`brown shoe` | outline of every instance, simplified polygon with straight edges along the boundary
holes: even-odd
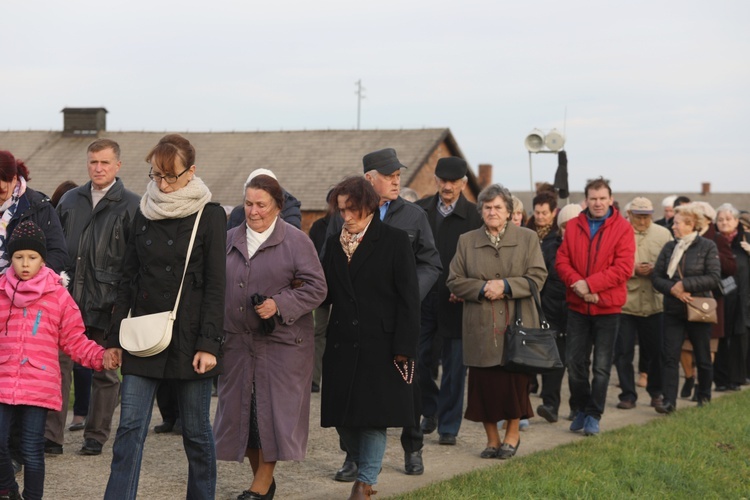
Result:
[[[656,397],[652,397],[651,400],[650,406],[656,408],[654,407],[661,406],[663,403],[663,397],[664,396],[660,395]]]
[[[623,409],[627,410],[630,409],[634,409],[636,406],[636,402],[631,400],[622,400],[615,406],[619,409]]]
[[[375,495],[378,491],[373,490],[371,485],[361,482],[357,480],[354,484],[349,498],[348,500],[371,500],[371,495]]]

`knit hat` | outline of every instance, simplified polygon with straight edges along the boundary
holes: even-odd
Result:
[[[33,250],[40,254],[42,258],[46,260],[47,251],[46,246],[46,238],[43,232],[39,226],[30,219],[21,223],[14,229],[8,244],[8,253],[11,257],[16,251],[23,250]]]
[[[563,226],[561,225],[576,217],[580,214],[582,210],[580,205],[576,203],[572,204],[569,204],[563,207],[559,212],[557,218],[557,222],[558,226]]]

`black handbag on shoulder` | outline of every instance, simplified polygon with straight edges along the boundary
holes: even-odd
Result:
[[[539,328],[527,327],[523,325],[520,301],[516,301],[514,321],[507,326],[505,335],[502,367],[510,371],[533,374],[550,372],[564,367],[556,345],[557,332],[551,329],[541,307],[538,290],[534,281],[529,278],[525,277],[529,283],[532,296],[538,312],[541,326]]]

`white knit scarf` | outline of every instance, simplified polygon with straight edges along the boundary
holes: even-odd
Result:
[[[140,210],[147,219],[152,220],[175,219],[183,218],[195,213],[207,203],[211,201],[212,195],[208,188],[199,177],[195,177],[184,187],[173,192],[165,193],[159,190],[157,183],[151,181],[147,184],[146,191],[140,202]]]
[[[698,236],[698,232],[692,232],[692,233],[679,239],[674,249],[668,265],[667,274],[670,279],[672,279],[684,254],[687,249]]]

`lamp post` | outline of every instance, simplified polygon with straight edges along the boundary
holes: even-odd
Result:
[[[547,153],[557,153],[563,148],[565,141],[565,136],[555,128],[551,129],[546,135],[542,130],[535,128],[527,135],[524,141],[524,145],[529,153],[529,163],[530,191],[533,197],[534,190],[533,175],[532,154]]]

